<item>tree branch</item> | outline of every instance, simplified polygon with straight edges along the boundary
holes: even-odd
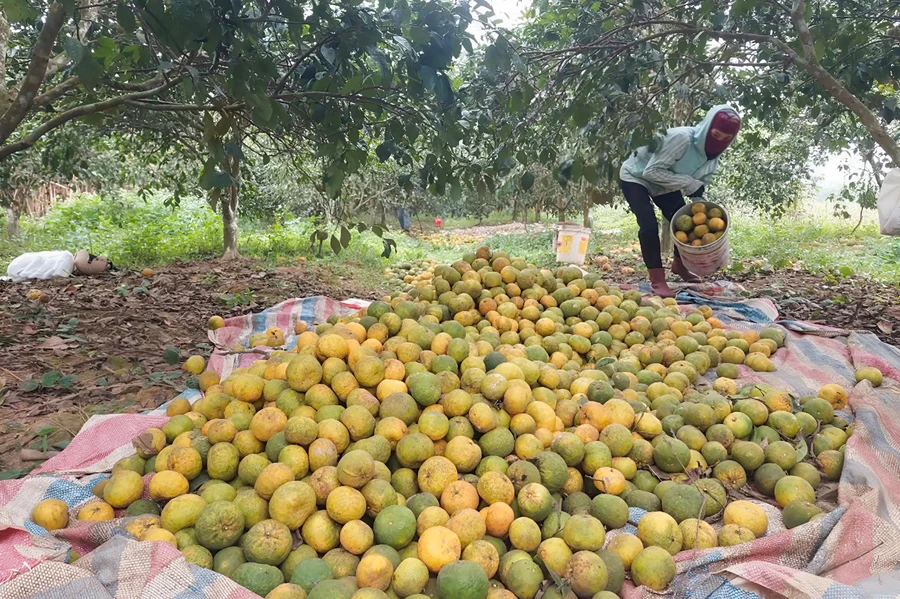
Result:
[[[111,80],[109,81],[109,85],[114,88],[126,91],[142,91],[150,89],[161,84],[165,79],[165,78],[162,72],[158,72],[155,76],[141,83],[134,83]]]
[[[15,100],[0,118],[0,143],[5,142],[11,135],[25,117],[32,106],[33,100],[44,80],[50,58],[50,53],[65,20],[65,10],[62,4],[55,1],[50,8],[32,52],[32,57],[29,64],[26,75],[20,86]]]
[[[78,25],[77,32],[77,39],[84,40],[91,26],[95,20],[99,12],[99,5],[84,4],[80,7],[82,11]],[[69,63],[70,58],[64,51],[50,59],[44,79],[49,80],[61,70],[65,66]]]
[[[889,156],[896,165],[900,165],[900,144],[886,131],[872,111],[857,97],[820,64],[815,54],[814,42],[805,18],[806,0],[794,0],[791,12],[791,20],[800,41],[805,59],[796,62],[810,74],[815,82],[823,87],[836,100],[842,104],[855,114],[874,140]]]
[[[54,101],[61,97],[70,90],[80,84],[80,77],[74,76],[65,80],[55,87],[35,97],[33,103],[34,106],[45,106],[50,104]]]
[[[273,93],[276,94],[280,93],[286,85],[288,78],[293,74],[303,61],[327,43],[333,39],[332,37],[327,37],[311,47],[304,53],[297,57],[293,64],[277,83]]]
[[[131,100],[137,100],[153,96],[166,90],[177,84],[183,79],[183,74],[173,78],[159,87],[140,92],[136,92],[97,102],[76,107],[68,110],[45,122],[18,141],[0,147],[0,161],[17,152],[30,148],[42,137],[49,132],[74,119],[114,108]]]
[[[7,76],[7,50],[10,34],[10,25],[4,10],[0,10],[0,100],[5,106],[7,97],[6,74]]]

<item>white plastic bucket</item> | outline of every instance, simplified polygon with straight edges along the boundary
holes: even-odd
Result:
[[[557,262],[584,265],[590,237],[591,230],[575,223],[564,222],[554,225],[554,237],[553,241]]]
[[[714,207],[722,210],[726,226],[722,235],[719,239],[708,245],[695,246],[681,242],[675,236],[675,223],[678,217],[684,214],[692,215],[690,203],[677,211],[670,222],[671,236],[683,262],[689,270],[699,275],[709,275],[719,270],[728,262],[729,254],[728,235],[731,223],[728,213],[723,206],[707,200],[701,200],[709,208]]]

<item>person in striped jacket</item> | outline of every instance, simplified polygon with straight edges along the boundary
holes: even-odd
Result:
[[[717,167],[718,157],[734,140],[741,126],[741,118],[731,106],[719,105],[711,108],[698,126],[670,128],[656,147],[645,146],[635,150],[623,164],[620,170],[620,187],[631,210],[635,214],[639,227],[639,238],[643,259],[648,269],[652,292],[663,297],[672,297],[676,294],[666,283],[666,273],[662,263],[658,221],[654,209],[654,203],[669,222],[679,209],[685,205],[684,195],[701,198]],[[689,283],[700,282],[700,278],[683,264],[676,247],[671,271]]]

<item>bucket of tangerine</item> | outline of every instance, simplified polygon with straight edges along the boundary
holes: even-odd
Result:
[[[728,262],[729,250],[728,240],[729,220],[726,210],[720,205],[706,200],[699,200],[681,208],[670,222],[673,239],[683,262],[689,269],[699,275],[709,275],[722,268]]]

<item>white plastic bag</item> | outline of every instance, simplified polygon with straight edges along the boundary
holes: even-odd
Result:
[[[68,251],[63,250],[59,251],[48,251],[28,253],[19,256],[10,263],[7,270],[8,278],[15,282],[33,279],[48,279],[71,276],[74,269],[74,255]]]
[[[883,235],[900,236],[900,169],[891,169],[887,174],[882,184],[877,201],[877,205],[879,217],[880,230]]]

